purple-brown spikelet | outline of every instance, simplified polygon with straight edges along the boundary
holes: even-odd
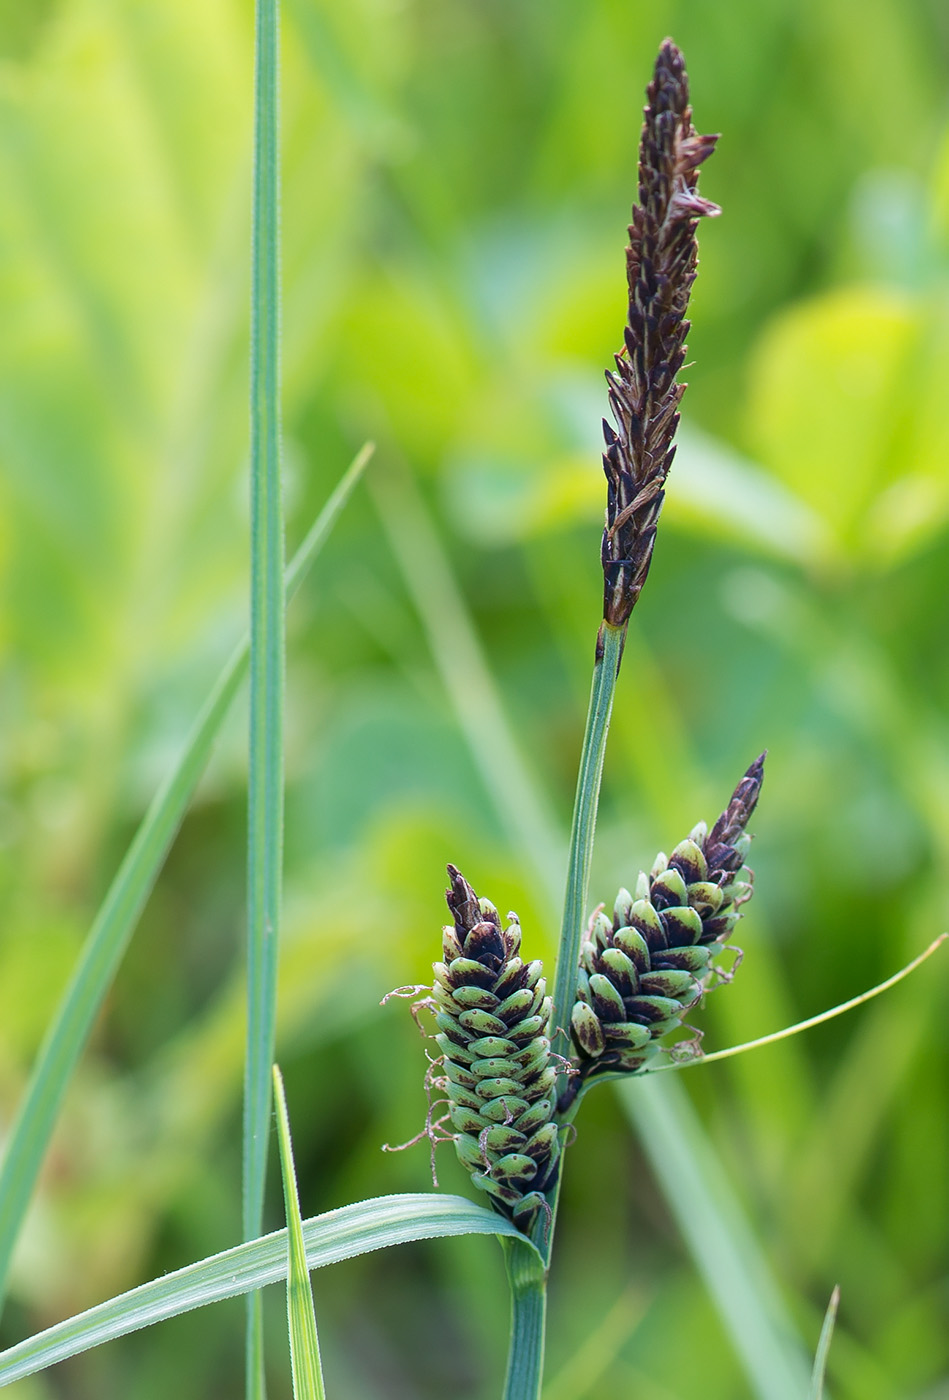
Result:
[[[697,264],[696,220],[720,213],[719,208],[697,194],[698,167],[712,153],[718,136],[698,134],[692,124],[687,77],[681,52],[668,38],[661,46],[647,94],[639,157],[639,204],[634,207],[627,251],[628,317],[623,349],[616,357],[616,370],[607,373],[614,428],[604,421],[606,448],[603,460],[608,486],[607,520],[602,545],[604,580],[604,619],[617,628],[627,621],[648,573],[667,475],[673,459],[678,405],[685,387],[676,380],[685,358],[686,313]]]

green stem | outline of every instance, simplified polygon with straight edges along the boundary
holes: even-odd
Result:
[[[542,1266],[534,1249],[518,1240],[502,1239],[512,1303],[511,1339],[503,1400],[539,1400],[543,1373],[546,1309],[546,1271]]]
[[[599,634],[589,707],[580,761],[572,825],[562,926],[553,1000],[553,1049],[562,1055],[568,1053],[570,1016],[575,998],[581,939],[584,926],[596,819],[607,736],[626,629],[603,623]],[[534,1251],[505,1242],[504,1246],[512,1297],[512,1332],[504,1400],[539,1400],[542,1380],[546,1307],[546,1269],[539,1267]],[[559,1178],[549,1197],[550,1215],[538,1217],[531,1237],[546,1265],[550,1260],[560,1185]],[[564,1122],[573,1116],[569,1111]]]
[[[560,1054],[568,1054],[570,1017],[575,999],[580,950],[585,919],[595,826],[606,743],[616,683],[627,626],[616,627],[604,622],[599,633],[589,709],[580,762],[571,833],[564,907],[553,997],[553,1049]]]
[[[278,0],[257,0],[251,318],[251,655],[248,851],[248,1007],[243,1136],[243,1233],[246,1241],[261,1234],[271,1107],[271,1065],[273,1061],[278,939],[280,920],[283,828],[284,550],[280,459],[279,346]],[[247,1303],[247,1396],[258,1400],[265,1394],[260,1296],[252,1293]]]

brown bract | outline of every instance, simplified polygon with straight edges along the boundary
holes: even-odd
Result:
[[[607,520],[602,545],[605,620],[616,627],[625,624],[647,576],[668,472],[673,458],[678,405],[685,387],[675,379],[685,359],[685,341],[690,324],[685,318],[697,263],[696,221],[701,217],[719,214],[719,208],[697,194],[698,166],[712,153],[718,136],[698,134],[692,124],[687,77],[681,52],[669,39],[661,46],[647,96],[639,162],[639,204],[633,208],[627,252],[629,307],[623,349],[616,357],[616,371],[606,373],[615,428],[604,422],[604,468],[608,484]]]

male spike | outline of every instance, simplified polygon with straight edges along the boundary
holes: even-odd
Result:
[[[626,623],[647,577],[679,420],[678,406],[685,387],[676,380],[685,358],[688,302],[697,267],[696,220],[721,213],[718,207],[697,194],[698,167],[713,152],[718,136],[698,134],[693,126],[686,70],[681,52],[669,38],[661,46],[647,94],[639,156],[639,204],[633,208],[627,252],[628,316],[623,348],[616,357],[616,370],[607,373],[610,405],[615,427],[603,422],[606,447],[603,460],[608,486],[607,517],[601,553],[604,576],[604,620],[618,629]]]

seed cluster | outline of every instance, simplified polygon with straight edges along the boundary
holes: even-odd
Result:
[[[551,1061],[548,1034],[551,1005],[540,961],[525,963],[520,957],[521,930],[513,914],[503,928],[495,906],[479,898],[455,866],[448,865],[451,886],[445,895],[454,922],[443,929],[443,961],[435,964],[432,992],[444,1076],[435,1081],[447,1094],[457,1156],[472,1174],[473,1183],[525,1231],[545,1204],[543,1192],[554,1178],[560,1153],[559,1131],[553,1120],[556,1071]]]
[[[559,1108],[572,1101],[583,1082],[596,1072],[639,1071],[658,1053],[658,1038],[681,1024],[684,1012],[702,996],[713,958],[728,937],[752,891],[751,872],[742,868],[751,838],[744,831],[762,788],[763,754],[747,770],[725,810],[710,832],[702,822],[667,857],[661,853],[649,876],[641,873],[634,896],[624,889],[617,896],[612,919],[597,911],[582,948],[577,1001],[570,1020],[578,1074],[569,1080]]]

